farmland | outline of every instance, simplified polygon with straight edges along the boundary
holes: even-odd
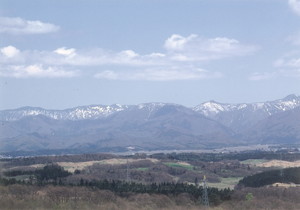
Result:
[[[18,208],[18,205],[25,205],[30,209],[34,208],[57,209],[72,209],[75,205],[83,209],[93,208],[100,209],[119,209],[123,204],[130,209],[139,209],[140,205],[139,197],[150,205],[144,205],[142,209],[185,209],[183,202],[189,203],[189,209],[202,209],[201,198],[202,180],[205,175],[210,194],[211,205],[220,209],[231,209],[232,202],[236,202],[240,205],[246,205],[250,202],[258,202],[259,206],[261,201],[257,198],[244,204],[245,197],[240,197],[241,193],[247,195],[245,188],[255,196],[265,190],[270,196],[270,200],[276,191],[281,192],[280,186],[287,187],[285,183],[274,183],[273,188],[264,187],[257,189],[237,187],[238,183],[245,177],[282,168],[297,167],[299,163],[299,153],[289,154],[280,154],[264,152],[257,153],[250,152],[242,154],[236,153],[222,154],[218,153],[214,154],[210,153],[205,154],[199,153],[176,153],[166,154],[160,153],[148,155],[144,154],[124,155],[100,154],[30,157],[24,158],[4,159],[0,160],[2,185],[1,192],[6,193],[8,197],[4,196],[1,203],[9,209]],[[102,200],[101,204],[86,197],[86,194],[96,196],[113,196],[115,200]],[[298,200],[280,203],[279,207],[290,205],[296,210],[299,206]],[[294,186],[290,184],[287,192],[300,190],[295,182]],[[18,201],[12,206],[10,199],[15,196]],[[56,205],[49,204],[55,200]],[[55,174],[50,170],[56,170]],[[72,200],[74,196],[77,200]],[[283,192],[283,201],[285,196]],[[76,195],[72,195],[75,191]]]

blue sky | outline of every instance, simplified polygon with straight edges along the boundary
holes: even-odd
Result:
[[[194,106],[208,100],[233,103],[244,102],[253,102],[278,99],[292,93],[300,95],[300,0],[126,0],[50,0],[46,1],[30,0],[0,0],[0,109],[7,109],[25,106],[36,106],[54,109],[60,109],[91,104],[135,104],[149,102],[165,102],[176,103],[188,106]]]

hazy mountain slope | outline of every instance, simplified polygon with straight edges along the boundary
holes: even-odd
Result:
[[[288,143],[300,143],[300,107],[287,111],[275,114],[259,122],[254,126],[248,130],[243,134],[245,139],[255,143],[266,143],[268,144],[273,143],[277,144],[282,143],[290,144]]]

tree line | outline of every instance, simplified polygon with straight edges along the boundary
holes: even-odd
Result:
[[[295,167],[297,168],[292,168],[280,169],[262,172],[251,176],[248,176],[239,181],[239,186],[254,187],[261,187],[266,185],[270,185],[278,182],[281,183],[291,183],[300,184],[300,167]]]

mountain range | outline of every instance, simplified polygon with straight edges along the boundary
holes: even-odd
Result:
[[[62,151],[73,152],[126,151],[128,147],[133,147],[137,150],[166,150],[175,149],[179,150],[212,148],[228,146],[259,144],[289,144],[300,143],[300,96],[290,95],[285,98],[273,101],[254,103],[228,104],[211,101],[203,103],[191,108],[176,104],[164,103],[147,103],[136,105],[91,105],[62,110],[50,110],[32,107],[24,107],[17,109],[0,111],[0,153],[20,151]]]

